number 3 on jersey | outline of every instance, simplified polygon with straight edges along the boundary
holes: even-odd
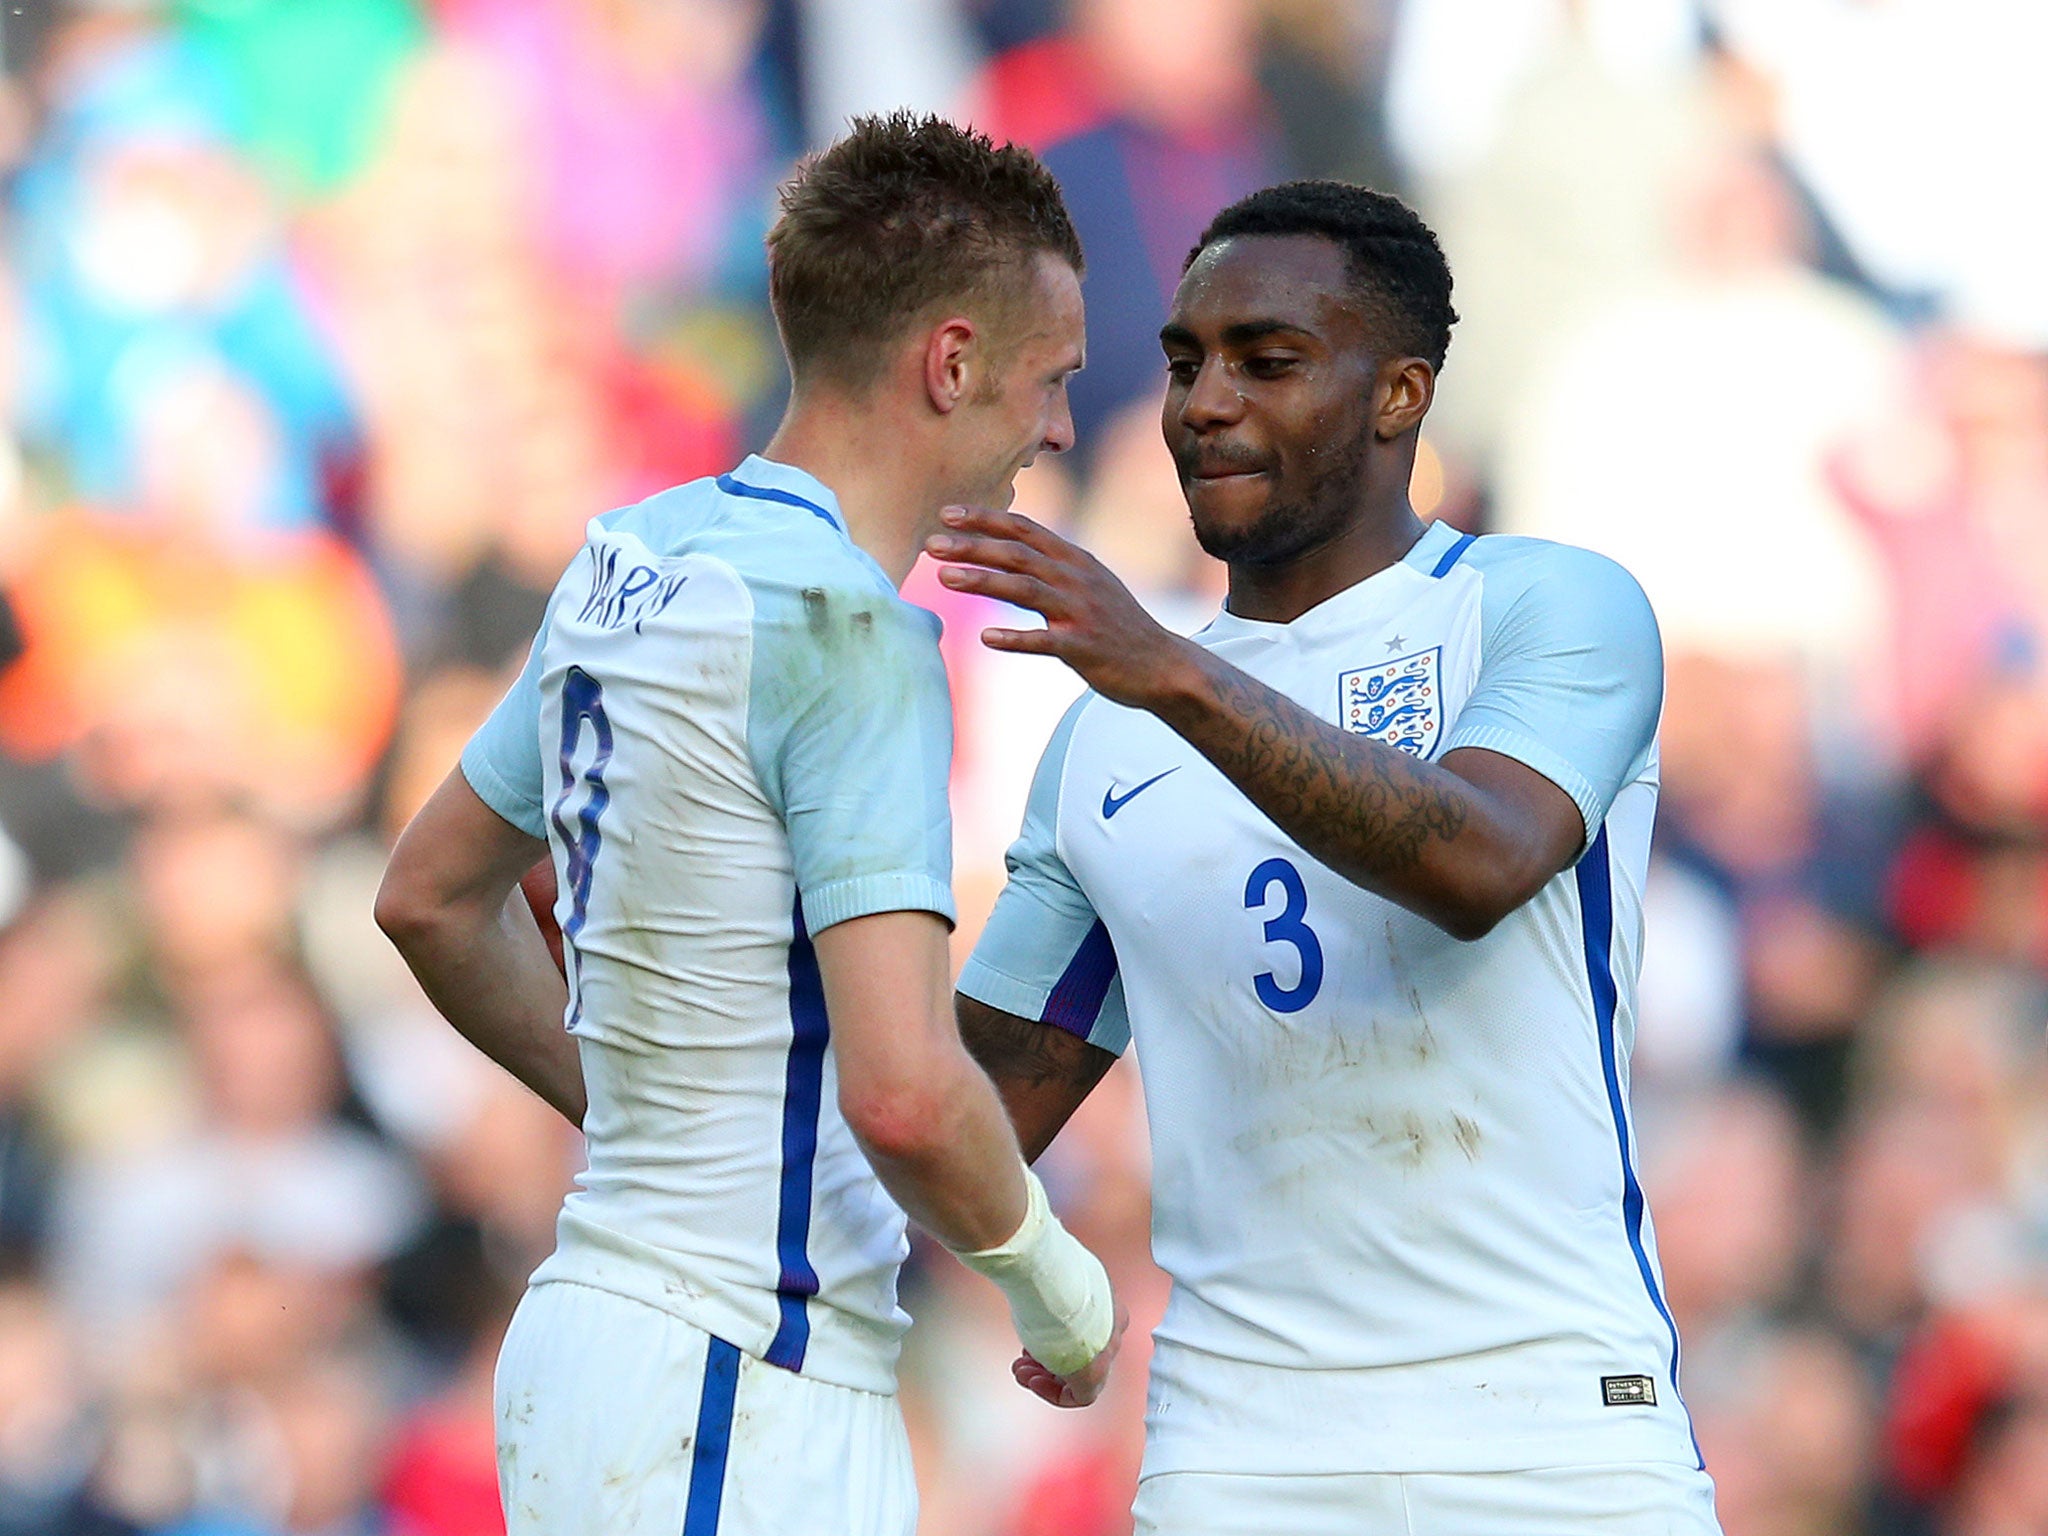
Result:
[[[566,870],[564,884],[570,896],[570,914],[562,925],[573,1001],[568,1022],[572,1026],[580,1017],[580,949],[576,943],[587,917],[594,867],[601,844],[600,820],[611,798],[603,777],[613,752],[613,731],[603,707],[603,690],[597,680],[579,668],[570,667],[561,689],[560,790],[551,811],[551,821],[565,853]],[[595,737],[595,750],[588,764],[578,774],[573,761],[582,742],[587,722]],[[587,794],[571,825],[564,815],[578,784],[587,787]]]
[[[1304,921],[1308,897],[1299,872],[1287,859],[1276,857],[1264,861],[1252,871],[1245,889],[1245,907],[1251,911],[1265,908],[1271,887],[1280,885],[1285,902],[1280,914],[1265,920],[1263,930],[1266,942],[1290,944],[1298,953],[1299,979],[1292,988],[1281,988],[1270,970],[1254,976],[1254,987],[1261,1002],[1276,1013],[1293,1013],[1307,1006],[1319,992],[1323,976],[1323,955],[1318,937]]]

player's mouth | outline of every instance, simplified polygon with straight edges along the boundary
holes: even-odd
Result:
[[[1186,463],[1183,472],[1190,481],[1217,484],[1253,479],[1264,476],[1268,471],[1268,467],[1256,459],[1234,456],[1205,456]]]
[[[1206,450],[1187,454],[1180,459],[1181,472],[1186,481],[1215,485],[1246,481],[1264,476],[1270,467],[1251,453],[1209,444]]]

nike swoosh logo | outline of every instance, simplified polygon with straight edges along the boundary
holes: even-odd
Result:
[[[1177,770],[1177,765],[1138,785],[1127,793],[1120,796],[1116,794],[1113,786],[1105,791],[1102,807],[1102,817],[1106,820],[1111,818],[1133,799],[1159,781]]]

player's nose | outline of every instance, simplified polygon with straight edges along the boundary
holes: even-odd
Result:
[[[1076,435],[1070,404],[1063,391],[1049,416],[1041,442],[1041,452],[1062,453],[1071,449],[1075,445]]]
[[[1182,400],[1179,416],[1183,425],[1192,430],[1203,431],[1234,423],[1243,417],[1245,400],[1232,384],[1221,358],[1205,358]]]

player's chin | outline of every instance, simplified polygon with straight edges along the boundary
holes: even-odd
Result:
[[[1032,467],[1039,455],[1038,450],[1034,450],[1009,463],[1002,474],[999,485],[993,488],[993,493],[983,504],[999,510],[1013,510],[1017,494],[1017,483],[1019,476]]]
[[[1209,479],[1190,479],[1184,482],[1184,490],[1198,541],[1206,551],[1223,559],[1223,552],[1237,549],[1256,533],[1263,523],[1271,502],[1270,478],[1262,473]]]

